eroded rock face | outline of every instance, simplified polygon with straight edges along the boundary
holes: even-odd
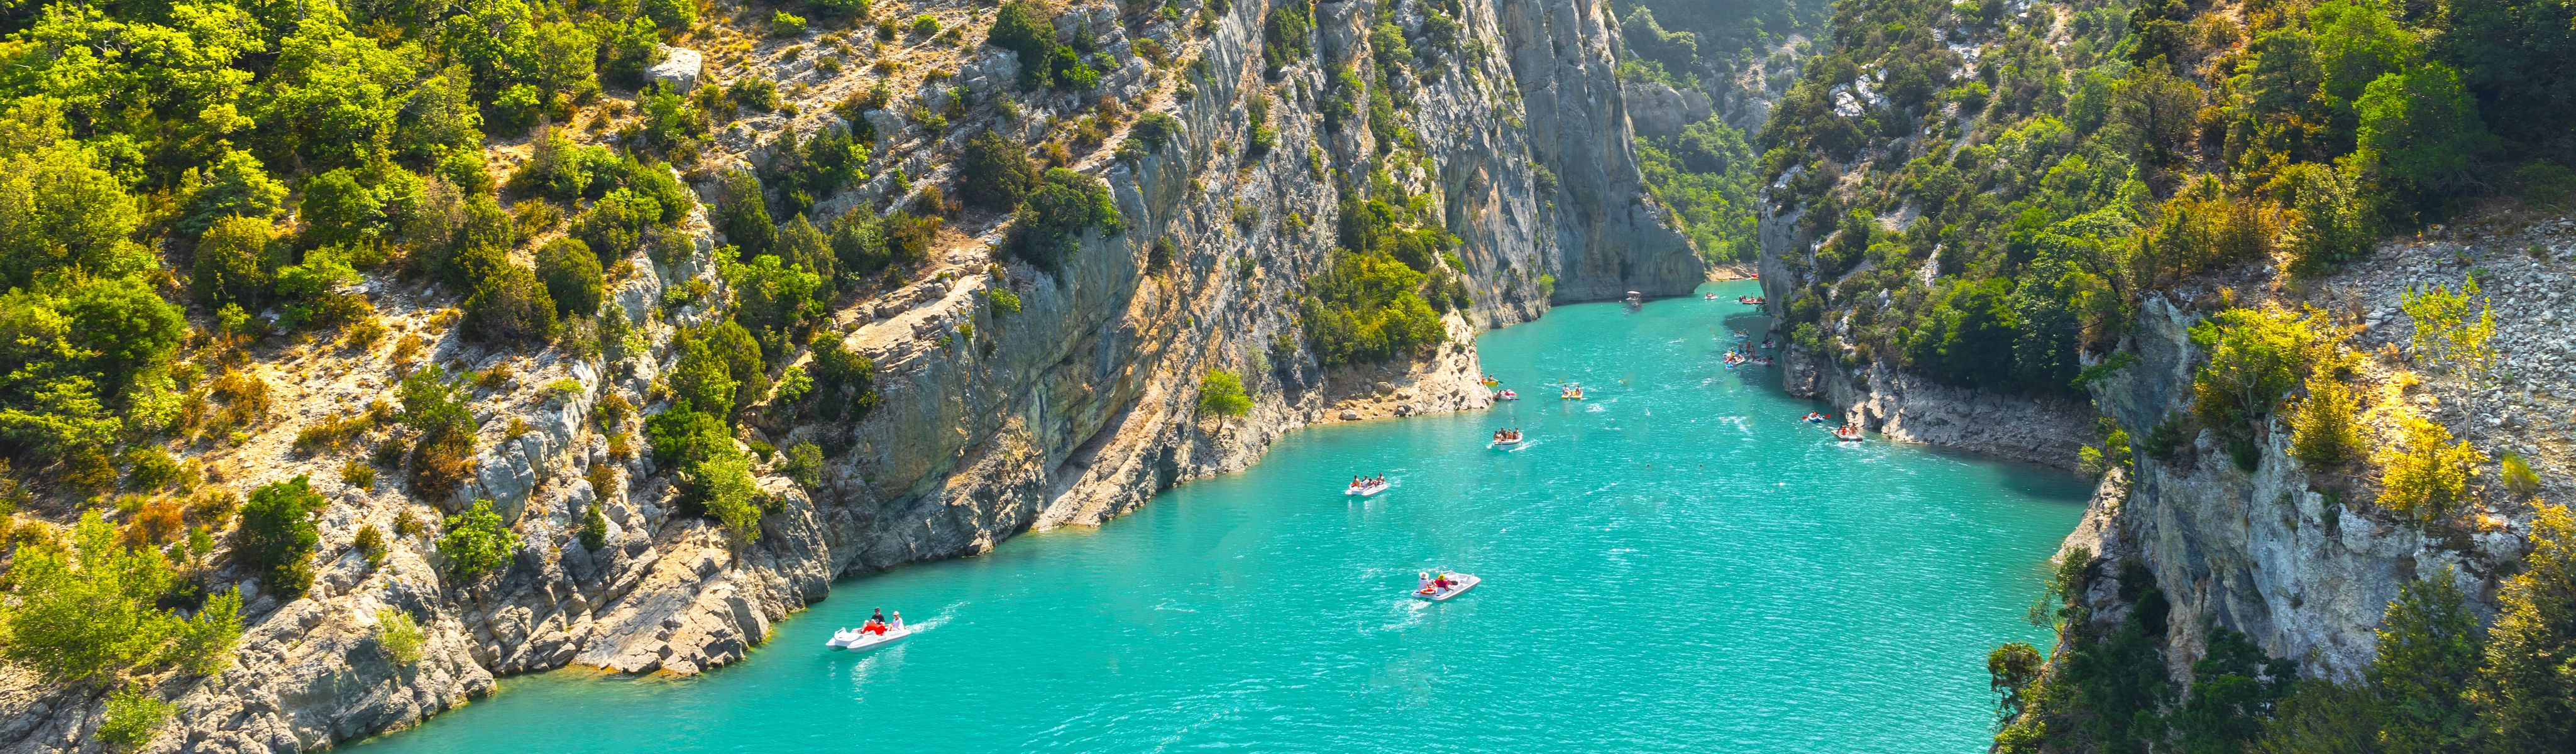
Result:
[[[1662,207],[1648,194],[1637,166],[1629,110],[1614,71],[1618,31],[1603,5],[1542,0],[1500,0],[1495,7],[1511,63],[1511,70],[1526,108],[1529,139],[1533,154],[1553,171],[1557,186],[1545,199],[1553,204],[1558,218],[1553,229],[1560,255],[1556,301],[1616,300],[1632,289],[1650,296],[1687,295],[1704,278],[1704,266],[1683,235],[1669,226]]]
[[[1646,137],[1670,137],[1680,134],[1684,128],[1707,119],[1714,113],[1707,93],[1695,90],[1682,91],[1661,83],[1624,83],[1621,90],[1630,106],[1630,119],[1636,135]]]

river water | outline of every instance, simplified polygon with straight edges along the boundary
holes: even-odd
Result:
[[[1751,329],[1750,282],[1704,286],[1724,298],[1569,306],[1479,339],[1484,367],[1525,398],[1485,412],[1320,427],[1290,434],[1248,472],[1186,484],[1106,526],[1023,535],[982,556],[915,566],[838,583],[828,600],[787,621],[745,662],[692,679],[606,678],[576,670],[503,680],[501,694],[357,748],[368,754],[524,752],[1173,751],[1483,751],[1984,752],[1992,718],[1983,655],[2002,641],[2049,639],[2021,617],[2043,581],[2043,561],[2079,516],[2086,486],[2066,474],[1881,442],[1841,443],[1798,417],[1816,406],[1782,396],[1769,368],[1724,369],[1716,358],[1730,329]],[[823,650],[821,642],[882,606],[928,630],[868,655]],[[1417,571],[1442,567],[1481,575],[1481,586],[1445,604],[1408,599]],[[1350,476],[1385,472],[1394,488],[1363,502],[1342,493]],[[1485,447],[1496,426],[1524,427],[1529,446],[1511,453]],[[1590,399],[1561,401],[1552,382],[1579,379]]]

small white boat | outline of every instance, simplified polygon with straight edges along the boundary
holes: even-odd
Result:
[[[1504,450],[1510,450],[1522,445],[1525,440],[1524,438],[1514,438],[1506,440],[1500,439],[1492,441],[1488,446],[1495,449]]]
[[[1442,591],[1435,588],[1422,588],[1414,592],[1414,597],[1436,602],[1447,600],[1473,588],[1481,582],[1480,578],[1471,574],[1453,574],[1457,580],[1452,588]]]
[[[1352,496],[1369,497],[1389,489],[1390,485],[1384,482],[1378,482],[1373,480],[1362,484],[1352,486],[1346,489],[1346,495]]]
[[[1494,396],[1496,400],[1505,401],[1518,401],[1519,397],[1516,392],[1507,389],[1497,392]]]
[[[916,630],[909,625],[888,630],[885,634],[871,634],[855,629],[839,629],[827,643],[827,647],[852,651],[865,651],[896,642],[913,634]]]

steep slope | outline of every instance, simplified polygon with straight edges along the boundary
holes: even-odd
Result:
[[[684,42],[707,51],[698,70],[685,50],[666,51],[654,76],[699,88],[684,101],[710,113],[772,90],[779,102],[711,122],[689,174],[702,201],[664,233],[614,254],[606,307],[634,333],[598,349],[497,347],[452,333],[459,296],[435,282],[369,277],[363,290],[390,332],[337,350],[276,341],[247,351],[247,366],[280,388],[271,418],[196,456],[218,482],[245,490],[304,474],[324,496],[312,587],[287,600],[217,552],[208,580],[241,588],[245,626],[234,661],[211,673],[136,670],[127,686],[176,702],[146,751],[304,751],[407,726],[494,689],[494,676],[580,664],[627,672],[693,673],[743,658],[777,620],[826,594],[831,578],[981,551],[1028,528],[1099,524],[1179,481],[1241,468],[1283,432],[1309,423],[1484,407],[1472,334],[1538,316],[1551,302],[1685,292],[1703,278],[1698,259],[1643,193],[1611,57],[1617,33],[1589,3],[1521,2],[1085,5],[1055,11],[1056,32],[1097,52],[1099,83],[1085,92],[1024,87],[1016,52],[895,29],[749,34],[772,11],[717,4]],[[763,393],[749,393],[728,453],[747,460],[757,511],[747,530],[721,527],[695,460],[661,457],[658,423],[699,379],[690,349],[772,284],[731,253],[782,226],[742,224],[751,204],[887,222],[937,216],[919,261],[847,285],[806,341],[764,340]],[[1459,290],[1434,342],[1381,361],[1330,356],[1311,330],[1316,282],[1352,260],[1353,209],[1393,206],[1398,227],[1448,233],[1443,257],[1412,260]],[[428,495],[391,476],[366,488],[343,476],[360,447],[406,438],[400,426],[360,427],[350,441],[314,447],[299,436],[396,390],[397,377],[427,363],[472,372],[473,472],[450,494]],[[963,144],[989,129],[1100,179],[1118,220],[1077,229],[1073,246],[1051,261],[1015,252],[1026,217],[943,203],[967,182]],[[102,751],[109,687],[15,675],[0,698],[0,749]],[[821,132],[873,135],[862,179],[796,207],[782,190],[728,194],[731,169],[781,182],[780,158]],[[518,542],[492,573],[460,574],[457,554],[419,524],[472,509],[486,501]],[[661,100],[617,91],[567,121],[580,141],[652,140]],[[969,3],[875,8],[876,19],[926,15],[966,40],[982,39],[995,11]],[[1199,388],[1211,369],[1239,373],[1253,401],[1241,418],[1202,415]],[[494,140],[490,154],[503,165],[545,164],[550,147]],[[1178,126],[1162,144],[1110,148],[1144,132],[1142,113],[1169,114]],[[393,648],[391,618],[425,629],[416,661]],[[1279,15],[1311,13],[1313,32],[1278,33]],[[855,378],[837,373],[842,353],[866,357]],[[1275,38],[1313,51],[1280,56]],[[363,537],[392,540],[372,557]]]

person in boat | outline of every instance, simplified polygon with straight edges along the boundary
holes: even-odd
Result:
[[[904,622],[898,610],[892,614],[890,622],[890,627],[892,631],[900,632],[904,630]]]
[[[1359,476],[1355,475],[1349,486],[1354,489],[1361,487],[1363,484],[1363,478]]]
[[[862,633],[882,635],[886,632],[886,625],[882,608],[877,608],[872,616],[862,628]]]
[[[1419,572],[1417,575],[1417,591],[1426,594],[1431,593],[1435,591],[1432,578],[1428,572]]]

